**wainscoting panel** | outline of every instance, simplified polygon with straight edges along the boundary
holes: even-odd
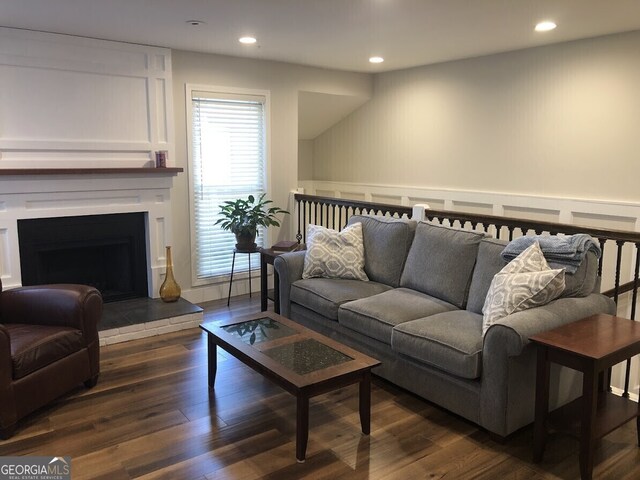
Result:
[[[0,27],[0,90],[12,93],[4,96],[0,108],[0,168],[123,167],[153,166],[156,150],[169,150],[169,161],[174,158],[173,139],[173,115],[171,91],[171,51],[167,49]]]

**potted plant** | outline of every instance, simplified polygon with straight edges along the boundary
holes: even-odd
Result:
[[[249,195],[247,199],[239,199],[232,201],[227,201],[220,205],[220,214],[223,216],[215,222],[215,225],[220,225],[223,230],[228,230],[235,234],[236,238],[236,248],[240,251],[254,250],[256,246],[255,240],[259,226],[267,227],[272,226],[281,226],[276,216],[277,214],[289,214],[289,212],[276,206],[268,206],[274,202],[270,200],[265,199],[266,194],[263,194],[256,199],[253,195]]]

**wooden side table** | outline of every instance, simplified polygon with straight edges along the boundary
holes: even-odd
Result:
[[[268,278],[267,265],[269,264],[273,265],[276,257],[285,253],[288,253],[288,251],[260,248],[260,255],[261,277],[261,311],[266,311],[267,309],[269,297],[268,296]],[[274,298],[272,299],[274,303],[274,312],[280,314],[279,295],[279,276],[275,269],[273,272],[274,278]],[[299,244],[293,251],[303,250],[305,245]]]
[[[575,436],[580,439],[580,454],[579,458],[581,479],[592,479],[594,452],[596,441],[636,417],[638,433],[638,443],[640,447],[640,404],[610,393],[603,379],[608,368],[640,353],[640,323],[627,319],[601,313],[529,338],[537,346],[537,365],[534,443],[534,462],[542,461],[547,433],[547,421],[559,429]],[[583,393],[581,397],[549,414],[549,382],[551,362],[583,372]]]

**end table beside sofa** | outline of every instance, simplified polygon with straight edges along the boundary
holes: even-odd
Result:
[[[607,315],[596,315],[533,336],[529,339],[536,345],[538,351],[537,365],[535,427],[534,444],[534,461],[541,462],[546,440],[548,419],[558,429],[575,436],[580,440],[580,453],[579,458],[581,478],[587,480],[592,478],[595,443],[600,438],[635,418],[636,422],[638,447],[640,447],[640,405],[636,402],[609,392],[605,371],[610,367],[640,353],[640,323],[628,319]],[[548,406],[550,384],[549,373],[551,363],[568,366],[583,373],[582,398],[566,405],[550,414]]]

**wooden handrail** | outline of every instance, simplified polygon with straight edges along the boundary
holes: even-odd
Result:
[[[571,224],[532,220],[510,217],[445,210],[429,209],[424,212],[429,220],[438,219],[446,219],[452,223],[457,221],[463,224],[469,223],[477,225],[482,224],[486,226],[497,226],[516,229],[520,229],[524,234],[528,231],[533,231],[539,234],[546,232],[553,234],[561,233],[569,235],[584,233],[599,239],[619,241],[640,244],[640,232],[597,228]],[[295,193],[294,197],[297,203],[304,202],[326,205],[338,206],[360,210],[389,212],[411,216],[412,207],[363,201],[336,198]]]

